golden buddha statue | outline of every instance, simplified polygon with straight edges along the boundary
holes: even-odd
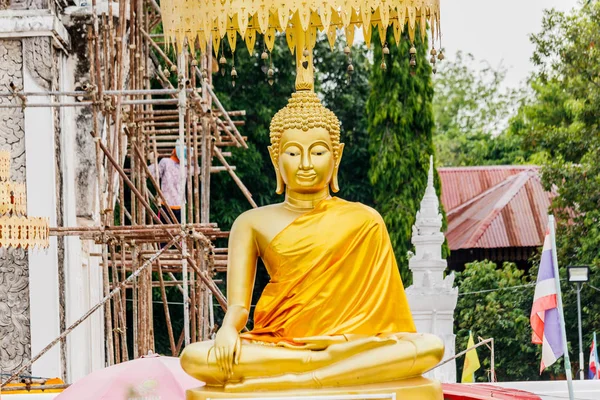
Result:
[[[181,357],[181,365],[188,374],[206,383],[206,387],[188,393],[188,399],[199,399],[250,395],[256,391],[294,391],[294,393],[327,394],[401,391],[404,399],[442,399],[440,384],[419,377],[440,361],[444,351],[443,344],[436,336],[416,333],[387,230],[381,216],[370,207],[331,196],[339,187],[337,175],[344,147],[340,140],[340,124],[336,116],[323,106],[315,93],[309,89],[295,92],[287,106],[276,114],[271,123],[269,152],[276,172],[278,194],[285,192],[285,202],[247,211],[237,218],[230,232],[227,287],[228,309],[214,341],[194,343],[186,347]],[[240,334],[248,320],[258,257],[262,258],[271,278],[256,305],[253,331]]]

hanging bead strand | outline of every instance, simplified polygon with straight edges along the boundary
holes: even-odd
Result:
[[[413,44],[411,44],[411,47],[409,51],[410,57],[410,62],[409,60],[410,68],[410,73],[411,75],[415,75],[416,65],[417,64],[416,59],[416,53],[417,51]]]
[[[219,60],[220,69],[221,71],[221,75],[224,76],[226,72],[226,67],[227,61],[224,55],[224,44],[222,40],[221,45],[221,56]]]
[[[390,54],[390,52],[387,41],[385,43],[382,49],[382,59],[381,66],[380,64],[381,69],[385,71],[387,69],[387,65],[385,60],[386,56]]]
[[[232,69],[230,74],[232,79],[232,86],[235,87],[236,81],[235,81],[238,75],[235,66],[235,56],[236,55],[232,54]]]

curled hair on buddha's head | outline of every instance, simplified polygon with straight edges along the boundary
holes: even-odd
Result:
[[[313,91],[306,90],[303,90],[293,93],[286,106],[275,114],[270,125],[270,140],[275,164],[277,163],[280,149],[280,140],[284,131],[290,129],[300,129],[304,131],[315,128],[323,128],[327,130],[331,138],[333,155],[335,160],[338,160],[340,156],[340,122],[333,112],[323,106],[320,100]]]

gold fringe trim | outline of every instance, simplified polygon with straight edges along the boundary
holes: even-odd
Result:
[[[258,34],[266,35],[265,43],[271,51],[275,32],[301,32],[315,38],[317,30],[325,32],[331,41],[335,40],[330,28],[352,30],[360,26],[369,36],[364,39],[369,43],[373,26],[380,32],[385,32],[389,26],[394,26],[395,30],[402,31],[407,23],[410,40],[414,40],[415,29],[420,29],[423,37],[429,23],[433,40],[440,38],[440,0],[320,0],[298,1],[268,0],[164,0],[160,1],[165,39],[168,44],[181,46],[186,39],[193,50],[197,39],[202,52],[211,37],[223,39],[226,35],[231,49],[235,51],[236,32],[244,39],[251,54]],[[298,39],[288,35],[288,44],[293,54]],[[307,48],[312,50],[312,40],[301,40],[308,43]],[[381,37],[382,45],[387,38]]]

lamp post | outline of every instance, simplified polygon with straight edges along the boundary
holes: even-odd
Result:
[[[568,277],[568,281],[572,283],[576,283],[577,287],[577,300],[578,322],[579,344],[579,360],[580,368],[579,370],[580,380],[584,380],[584,359],[582,341],[582,333],[581,310],[581,306],[580,295],[582,284],[589,281],[589,274],[590,270],[589,266],[567,266]]]

